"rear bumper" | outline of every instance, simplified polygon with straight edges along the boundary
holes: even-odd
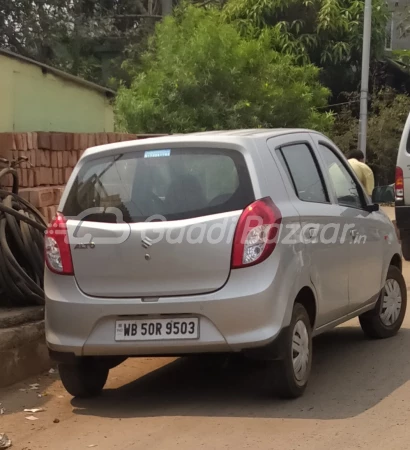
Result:
[[[400,231],[404,230],[408,230],[410,233],[410,206],[400,205],[396,204],[395,209],[396,226]]]
[[[67,353],[77,356],[132,356],[177,355],[210,352],[233,352],[265,346],[273,342],[283,328],[289,324],[293,302],[288,300],[293,299],[299,281],[286,275],[287,270],[297,274],[292,264],[285,266],[275,266],[268,260],[257,266],[233,271],[226,285],[215,293],[192,296],[161,298],[154,302],[144,302],[140,299],[113,299],[89,297],[80,291],[74,277],[54,275],[46,269],[45,281],[46,291],[46,336],[48,347],[52,352]],[[196,340],[125,342],[116,342],[114,337],[115,323],[118,318],[164,317],[169,316],[188,315],[200,318],[200,338]]]

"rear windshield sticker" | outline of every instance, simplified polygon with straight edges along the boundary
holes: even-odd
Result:
[[[170,156],[171,152],[171,150],[169,149],[165,149],[163,150],[157,150],[145,151],[144,154],[144,158],[151,158],[166,157]]]

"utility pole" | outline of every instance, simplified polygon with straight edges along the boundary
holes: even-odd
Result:
[[[162,12],[162,16],[166,16],[172,14],[172,0],[161,0]]]
[[[371,35],[372,3],[372,0],[365,0],[364,15],[363,42],[362,56],[361,79],[360,108],[359,133],[359,149],[363,152],[366,161],[367,128],[368,110],[369,73],[370,59]]]

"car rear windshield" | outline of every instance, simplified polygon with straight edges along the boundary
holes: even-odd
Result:
[[[121,220],[130,223],[151,220],[179,220],[243,209],[255,199],[249,175],[243,155],[237,151],[208,149],[161,149],[122,154],[90,160],[83,165],[75,180],[63,209],[63,214],[67,217],[79,217],[83,220],[117,222],[119,217],[114,215],[106,208],[114,208],[122,214]]]

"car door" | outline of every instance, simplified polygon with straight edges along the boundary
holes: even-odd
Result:
[[[383,226],[379,212],[371,212],[366,208],[370,201],[346,160],[330,141],[323,139],[318,135],[313,137],[316,142],[327,168],[327,174],[331,181],[335,198],[342,209],[341,217],[345,225],[345,234],[349,243],[349,311],[354,312],[375,299],[381,288],[381,281],[383,262],[384,235]]]
[[[279,163],[280,169],[291,200],[300,216],[301,226],[299,231],[306,247],[306,255],[305,264],[317,293],[317,315],[316,328],[335,320],[347,313],[348,305],[348,287],[349,249],[347,244],[331,245],[332,240],[334,224],[341,220],[341,207],[333,202],[333,198],[329,194],[318,160],[314,144],[308,133],[299,133],[272,139],[268,142],[271,152]]]

